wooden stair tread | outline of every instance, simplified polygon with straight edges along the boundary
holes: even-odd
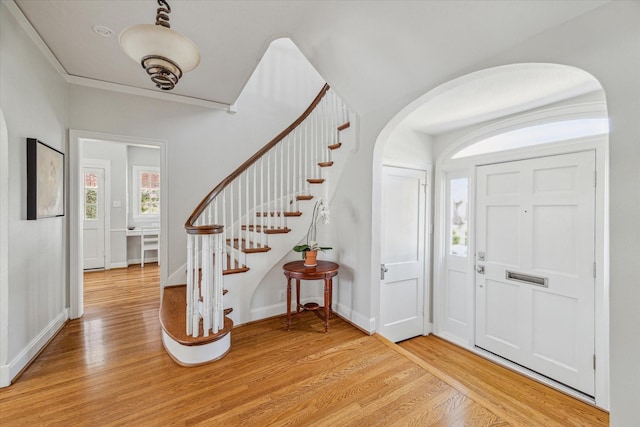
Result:
[[[324,183],[325,180],[322,178],[308,178],[307,181],[308,183],[313,184],[320,184]]]
[[[341,142],[337,142],[339,143],[328,145],[328,147],[327,148],[331,150],[339,149],[342,145],[342,143]]]
[[[298,211],[288,212],[274,211],[270,211],[272,212],[257,212],[256,215],[258,217],[278,217],[282,216],[287,217],[297,217],[302,215],[302,212]]]
[[[297,195],[296,198],[298,200],[309,200],[313,199],[313,195]]]
[[[337,130],[340,131],[344,130],[350,127],[350,122],[345,122],[345,123],[337,127]]]
[[[250,269],[244,265],[240,264],[238,260],[232,258],[228,252],[226,256],[227,258],[227,262],[224,266],[230,266],[230,268],[223,269],[222,274],[224,275],[242,273],[249,271]],[[223,291],[223,295],[229,291],[225,289]],[[215,254],[214,257],[215,259]]]
[[[320,167],[329,167],[333,166],[334,162],[332,161],[329,161],[325,162],[319,162],[318,165]]]
[[[233,248],[240,250],[245,253],[254,253],[267,252],[272,249],[268,246],[262,246],[251,241],[249,241],[249,245],[247,247],[245,239],[241,239],[242,243],[243,244],[239,244],[239,239],[234,237]],[[231,245],[230,239],[227,239],[227,245]]]
[[[199,337],[195,338],[186,334],[186,318],[185,314],[186,300],[186,285],[164,287],[160,311],[160,320],[163,330],[173,339],[183,345],[192,346],[208,344],[222,338],[228,334],[233,327],[233,321],[226,316],[224,320],[224,328],[215,334],[211,334],[207,337],[203,336],[204,332],[201,325]]]
[[[260,225],[255,225],[257,226],[251,225],[242,225],[240,229],[245,230],[260,232],[264,232],[264,234],[284,234],[288,233],[292,230],[286,227],[282,228],[279,227],[277,228],[270,228],[264,227],[264,228]]]

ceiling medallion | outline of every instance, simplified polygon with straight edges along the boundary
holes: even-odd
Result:
[[[169,15],[171,8],[166,0],[158,0],[158,6],[155,24],[143,24],[135,25],[126,29],[120,34],[119,41],[121,47],[126,54],[134,60],[142,65],[158,88],[164,90],[170,90],[174,88],[184,73],[193,70],[200,63],[200,54],[196,45],[187,37],[171,29],[169,22]]]

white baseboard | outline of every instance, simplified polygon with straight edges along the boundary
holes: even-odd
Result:
[[[264,319],[281,315],[286,314],[286,302],[282,302],[264,307],[255,308],[251,309],[251,315],[250,319],[253,321]]]
[[[58,333],[70,316],[66,308],[56,316],[40,333],[40,334],[31,341],[28,346],[23,349],[9,364],[9,382],[25,368],[39,353],[49,341],[53,337]]]
[[[129,264],[126,262],[122,262],[120,263],[111,263],[110,265],[110,269],[127,268]]]
[[[172,273],[169,276],[166,282],[166,286],[186,284],[187,274],[187,267],[186,263],[185,263]]]
[[[336,312],[341,316],[353,323],[361,329],[371,334],[375,333],[375,318],[369,318],[365,316],[342,304],[338,303],[339,304],[334,305]]]
[[[126,265],[139,264],[141,264],[141,259],[137,258],[139,259],[131,259],[127,260]],[[156,257],[145,257],[145,264],[150,263],[158,262],[158,258]]]
[[[10,366],[7,364],[3,365],[0,365],[0,388],[7,387],[11,384],[10,370]]]

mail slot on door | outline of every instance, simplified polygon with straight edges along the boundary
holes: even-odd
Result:
[[[506,279],[507,279],[524,283],[537,286],[548,288],[548,279],[549,278],[523,274],[506,270],[505,275]]]

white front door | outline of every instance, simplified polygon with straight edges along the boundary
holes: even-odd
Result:
[[[426,172],[424,171],[384,166],[383,170],[382,213],[382,255],[380,301],[380,326],[378,333],[390,340],[396,342],[423,334],[424,328],[424,282],[425,258]]]
[[[594,396],[594,320],[595,180],[595,152],[589,151],[477,167],[476,301],[476,346],[480,347],[589,395]]]
[[[91,167],[85,167],[83,170],[83,182],[84,186],[83,199],[83,247],[84,269],[97,269],[105,267],[105,186],[105,171],[103,168]]]

